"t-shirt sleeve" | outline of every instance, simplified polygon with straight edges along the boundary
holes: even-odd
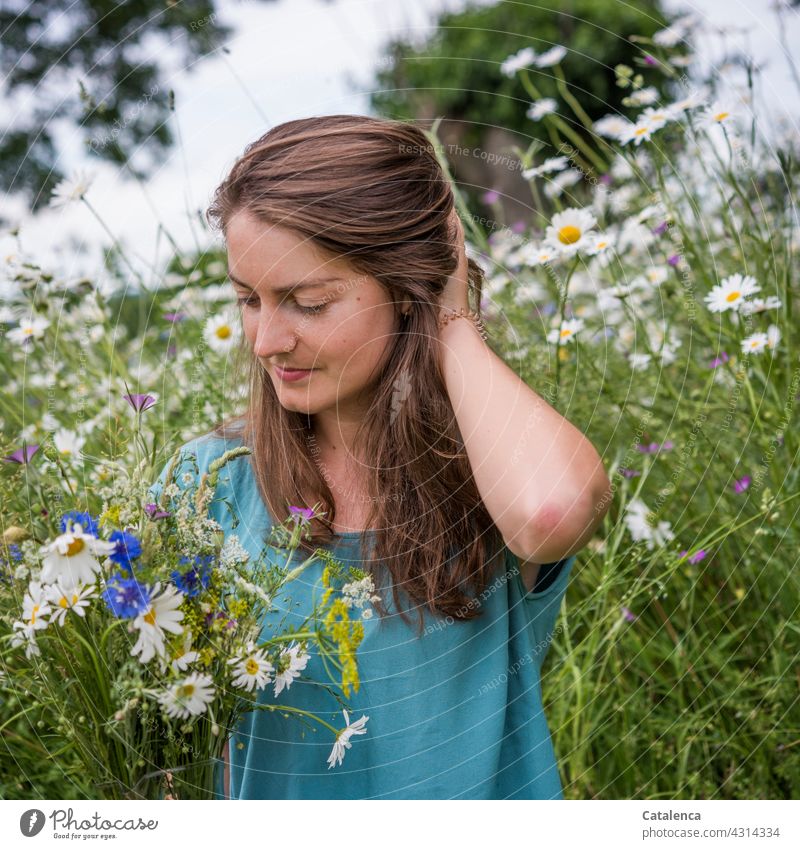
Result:
[[[512,598],[512,603],[521,605],[532,633],[533,649],[540,668],[552,641],[554,628],[569,581],[573,565],[577,557],[577,553],[550,564],[543,564],[533,589],[527,592],[520,573],[520,561],[512,552],[508,551],[509,567],[512,571],[516,598]],[[538,581],[545,566],[547,566],[546,586]]]

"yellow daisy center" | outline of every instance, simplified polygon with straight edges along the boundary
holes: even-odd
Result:
[[[635,136],[639,136],[643,135],[647,133],[649,129],[648,127],[644,126],[645,127],[638,128],[634,130],[634,134]]]
[[[731,114],[725,110],[714,115],[714,119],[719,122],[725,120]]]
[[[217,337],[221,339],[225,339],[229,338],[231,334],[231,328],[227,325],[222,325],[216,329],[215,333]]]
[[[726,296],[726,301],[729,303],[739,299],[741,296],[741,291],[733,291]]]
[[[30,623],[35,625],[36,619],[36,615],[40,607],[38,604],[33,606],[32,610]]]
[[[147,624],[151,625],[155,625],[155,610],[151,608],[148,613],[144,615],[144,620]]]
[[[71,557],[76,555],[80,553],[85,547],[84,541],[80,538],[76,538],[67,546],[66,555],[67,557]]]
[[[189,698],[193,696],[195,691],[195,686],[192,684],[186,684],[179,687],[179,695],[183,698]]]
[[[59,601],[58,604],[60,607],[66,609],[68,606],[68,601],[66,597],[62,596]]]
[[[569,329],[562,329],[560,332],[560,337],[563,338],[570,336],[573,332]]]
[[[254,675],[258,672],[259,668],[259,664],[256,660],[252,658],[248,658],[245,664],[245,669],[248,675]]]
[[[558,240],[564,244],[573,244],[581,238],[582,232],[580,228],[573,225],[567,225],[558,230]]]

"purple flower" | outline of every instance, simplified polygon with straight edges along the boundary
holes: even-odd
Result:
[[[313,509],[293,506],[290,506],[289,509],[290,514],[295,515],[303,519],[308,520],[312,519],[315,515]]]
[[[601,183],[605,185],[610,185],[613,181],[613,177],[609,174],[604,174],[599,177]]]
[[[147,394],[127,394],[122,397],[128,401],[134,410],[138,413],[142,412],[150,408],[156,403],[156,399],[152,396]]]
[[[149,503],[144,506],[144,510],[146,514],[151,520],[155,520],[168,517],[172,514],[167,511],[162,511],[156,503]]]
[[[707,555],[707,551],[700,549],[689,557],[688,560],[689,563],[694,564],[698,563],[703,560]],[[688,552],[688,550],[684,550],[678,553],[680,557],[685,556]]]
[[[659,236],[663,234],[668,228],[668,221],[664,221],[658,225],[654,229],[653,227],[652,233]]]
[[[487,204],[491,204],[496,202],[499,199],[500,195],[496,190],[488,190],[482,197],[483,202]]]
[[[511,228],[512,232],[519,234],[524,232],[526,228],[526,224],[524,220],[519,220],[514,222]]]
[[[728,361],[729,357],[725,351],[721,352],[721,357],[718,357],[713,360],[708,368],[716,368],[723,363]]]
[[[657,65],[658,61],[652,56],[648,54],[645,54],[644,59],[645,64],[652,67]]]
[[[621,609],[623,617],[629,622],[634,622],[637,618],[626,606],[622,606]]]
[[[24,445],[22,449],[18,449],[11,454],[2,458],[8,462],[14,462],[22,465],[28,463],[39,448],[39,444],[34,444],[32,445]]]
[[[669,440],[661,444],[652,441],[649,445],[637,445],[637,449],[642,453],[655,454],[662,450],[669,450],[673,448],[673,442]]]
[[[670,266],[675,267],[680,263],[681,259],[681,255],[677,254],[674,254],[668,257],[667,262]]]
[[[627,478],[631,478],[640,476],[642,472],[632,469],[620,467],[618,470],[621,475]]]
[[[746,491],[749,487],[752,479],[750,475],[745,475],[740,479],[735,482],[733,486],[734,490],[737,494]]]
[[[172,323],[177,323],[182,321],[187,318],[187,314],[180,312],[173,313],[165,313],[163,316],[164,319]]]

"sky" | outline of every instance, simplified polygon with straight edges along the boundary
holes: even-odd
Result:
[[[367,114],[369,89],[385,43],[399,36],[421,40],[430,35],[438,12],[463,8],[464,0],[340,0],[329,4],[314,0],[280,0],[274,3],[221,1],[219,20],[236,30],[226,45],[229,51],[203,60],[191,69],[172,67],[163,84],[177,93],[174,132],[179,141],[144,185],[123,178],[116,167],[84,157],[78,132],[66,126],[60,135],[65,153],[59,165],[68,175],[81,168],[95,174],[88,196],[97,218],[82,203],[29,215],[25,202],[11,196],[0,200],[0,212],[20,227],[19,243],[6,232],[0,233],[0,255],[19,254],[18,249],[65,278],[88,274],[102,282],[101,249],[110,242],[109,231],[123,246],[149,286],[158,287],[172,250],[160,229],[167,232],[185,250],[210,244],[215,237],[201,229],[197,213],[208,205],[214,189],[245,145],[276,124],[295,118],[338,113]],[[695,12],[715,24],[736,29],[723,36],[729,44],[743,46],[757,61],[765,63],[761,79],[764,102],[773,110],[800,113],[800,95],[789,77],[770,0],[667,0],[666,6]],[[790,45],[800,46],[800,10],[787,11],[786,37]],[[699,46],[711,64],[721,64],[723,41],[717,37]]]

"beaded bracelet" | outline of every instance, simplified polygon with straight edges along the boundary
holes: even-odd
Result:
[[[462,307],[457,311],[450,312],[449,314],[439,318],[438,325],[440,330],[451,320],[462,317],[469,319],[475,325],[483,339],[487,340],[488,336],[483,324],[481,317],[475,312],[471,310],[466,310]]]

